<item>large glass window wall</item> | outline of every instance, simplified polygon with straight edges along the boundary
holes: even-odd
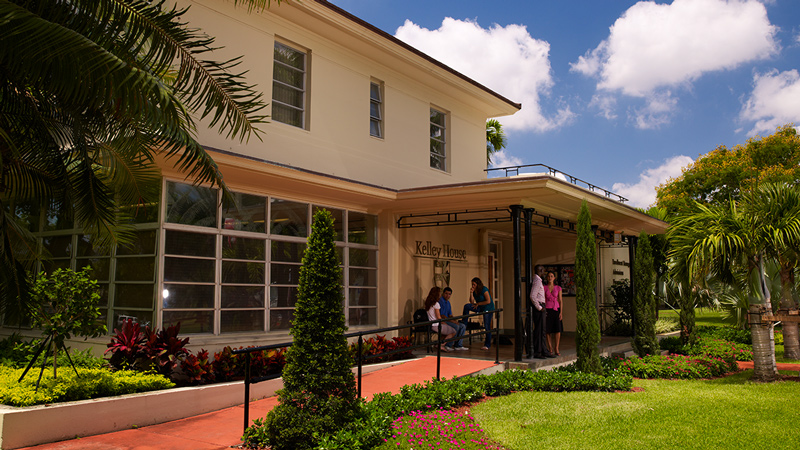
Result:
[[[166,185],[163,266],[163,288],[161,294],[164,327],[180,321],[182,332],[220,334],[289,330],[298,294],[299,275],[313,213],[322,208],[330,211],[334,218],[337,252],[343,273],[343,291],[345,312],[349,325],[377,325],[377,217],[373,215],[284,199],[235,192],[231,197],[222,198],[217,190],[169,181]]]
[[[155,205],[138,205],[135,209],[131,206],[133,233],[133,241],[125,245],[113,245],[109,247],[100,247],[71,220],[64,213],[56,204],[44,212],[27,202],[13,205],[18,222],[34,234],[45,258],[36,267],[36,272],[51,272],[60,268],[78,270],[88,267],[92,268],[92,276],[98,281],[101,296],[100,307],[102,318],[110,331],[117,327],[126,319],[130,318],[145,325],[152,325],[155,321],[157,243],[159,232]]]

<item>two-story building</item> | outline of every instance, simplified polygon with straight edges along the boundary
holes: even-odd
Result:
[[[500,327],[514,329],[514,234],[509,205],[521,205],[533,213],[534,230],[529,243],[535,263],[556,267],[568,286],[575,252],[574,224],[582,199],[589,202],[599,242],[617,235],[662,232],[666,225],[610,197],[546,173],[489,179],[486,173],[485,121],[490,118],[515,114],[522,106],[323,0],[284,2],[254,14],[227,1],[195,0],[186,18],[215,38],[226,56],[244,55],[241,67],[270,101],[270,123],[262,127],[264,137],[243,143],[227,140],[210,129],[199,129],[199,139],[214,157],[236,202],[223,201],[218,190],[192,184],[168,162],[163,163],[162,198],[140,222],[136,249],[120,248],[106,254],[96,252],[77,228],[43,218],[39,236],[54,258],[51,267],[79,268],[90,264],[104,287],[104,309],[110,330],[127,317],[159,328],[180,321],[193,346],[208,348],[286,342],[297,294],[298,274],[313,212],[318,208],[330,209],[336,219],[347,323],[353,330],[405,324],[433,284],[452,286],[455,311],[467,300],[471,277],[480,276],[506,313]],[[565,329],[575,330],[574,304],[565,285]]]

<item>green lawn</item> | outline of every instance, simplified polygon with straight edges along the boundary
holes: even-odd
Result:
[[[723,320],[725,313],[722,311],[715,310],[708,308],[695,308],[695,324],[698,326],[714,326],[731,325]],[[678,320],[678,312],[671,310],[659,310],[659,317],[671,317]]]
[[[611,450],[680,449],[745,449],[800,448],[800,433],[795,432],[800,416],[795,400],[800,397],[800,382],[755,383],[747,381],[753,371],[746,371],[736,375],[716,380],[687,381],[683,380],[635,380],[634,386],[644,388],[643,392],[619,393],[577,392],[573,393],[525,392],[493,399],[473,408],[471,413],[490,438],[511,449],[607,449]]]

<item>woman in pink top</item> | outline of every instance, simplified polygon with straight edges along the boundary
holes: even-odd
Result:
[[[559,347],[560,343],[560,335],[563,330],[562,315],[562,290],[560,286],[555,285],[556,276],[554,272],[548,270],[547,275],[547,283],[544,287],[546,315],[547,347],[550,352],[556,355],[560,355]]]

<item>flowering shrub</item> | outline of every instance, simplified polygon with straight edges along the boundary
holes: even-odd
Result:
[[[386,448],[399,449],[432,448],[463,449],[495,449],[502,448],[482,437],[482,431],[470,415],[453,411],[441,410],[430,410],[426,411],[415,411],[406,416],[398,418],[392,424],[392,434],[378,449]]]
[[[701,337],[696,345],[684,348],[684,353],[691,355],[703,355],[720,358],[727,360],[742,361],[753,361],[752,345],[739,344],[725,340],[706,337]]]
[[[725,360],[717,357],[703,356],[669,355],[649,355],[644,357],[633,356],[622,361],[619,366],[618,371],[625,373],[637,378],[695,379],[717,377],[739,369],[734,359]]]

